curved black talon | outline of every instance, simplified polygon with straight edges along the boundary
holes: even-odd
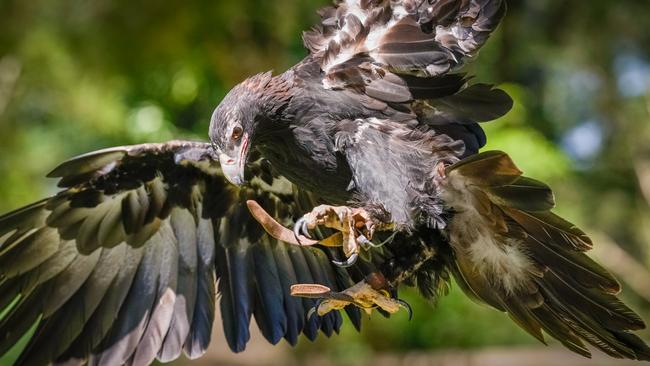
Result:
[[[293,230],[294,235],[299,244],[303,245],[302,244],[300,237],[301,235],[311,239],[311,237],[308,231],[306,218],[303,216],[299,220],[298,219],[294,225]]]
[[[350,267],[356,263],[358,259],[358,253],[353,253],[346,261],[342,262],[334,260],[333,259],[332,263],[342,268],[345,268]]]
[[[413,315],[413,311],[411,307],[406,301],[399,299],[397,299],[398,304],[405,309],[408,313],[408,318],[409,322],[411,320]]]
[[[310,321],[312,316],[317,313],[318,308],[324,300],[322,299],[318,299],[317,301],[316,299],[316,304],[308,310],[308,312],[306,316],[307,321]]]
[[[302,234],[306,237],[310,239],[313,239],[309,231],[307,221],[305,218],[303,221],[300,229]]]

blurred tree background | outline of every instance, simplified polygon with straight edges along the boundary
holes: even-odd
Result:
[[[329,0],[198,0],[174,1],[134,0],[0,0],[0,211],[4,212],[56,192],[55,182],[42,176],[64,159],[84,152],[114,145],[161,141],[177,137],[205,139],[211,111],[232,86],[251,74],[272,69],[281,73],[306,55],[299,34],[317,21],[315,10]],[[499,121],[486,124],[490,148],[507,150],[528,175],[551,183],[558,197],[558,212],[579,225],[604,243],[597,255],[607,265],[615,265],[627,286],[623,297],[650,320],[650,278],[645,277],[650,260],[650,142],[650,2],[633,0],[605,1],[511,0],[507,18],[469,70],[479,81],[498,83],[516,99],[513,111]],[[453,285],[449,295],[435,307],[408,295],[416,314],[410,323],[403,314],[388,320],[373,316],[359,336],[348,326],[337,339],[301,342],[297,354],[301,361],[316,353],[338,363],[357,363],[380,352],[523,345],[535,345],[535,341],[516,328],[504,315],[470,302]],[[626,252],[614,251],[618,243]]]

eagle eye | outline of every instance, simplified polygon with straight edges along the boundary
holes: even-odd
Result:
[[[231,136],[232,140],[236,141],[240,139],[243,133],[243,130],[241,126],[235,126],[232,131],[232,135]]]

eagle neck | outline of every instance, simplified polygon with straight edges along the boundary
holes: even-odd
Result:
[[[279,133],[288,126],[288,122],[292,120],[292,117],[288,115],[287,110],[293,96],[293,82],[291,76],[284,73],[279,75],[269,78],[267,83],[261,88],[259,88],[256,96],[260,107],[257,115],[258,133],[257,137],[262,139],[268,135],[274,135]]]

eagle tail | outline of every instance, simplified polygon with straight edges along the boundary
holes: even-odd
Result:
[[[638,337],[630,332],[646,328],[642,319],[617,298],[621,286],[613,276],[584,253],[593,247],[591,240],[578,228],[551,212],[554,205],[553,192],[544,183],[524,177],[506,153],[493,151],[475,155],[448,167],[440,186],[440,193],[447,209],[452,212],[446,231],[453,254],[450,266],[455,279],[464,292],[474,299],[488,304],[508,314],[522,328],[541,341],[545,342],[542,331],[557,339],[569,349],[586,357],[591,356],[587,343],[614,357],[650,361],[650,348]]]

